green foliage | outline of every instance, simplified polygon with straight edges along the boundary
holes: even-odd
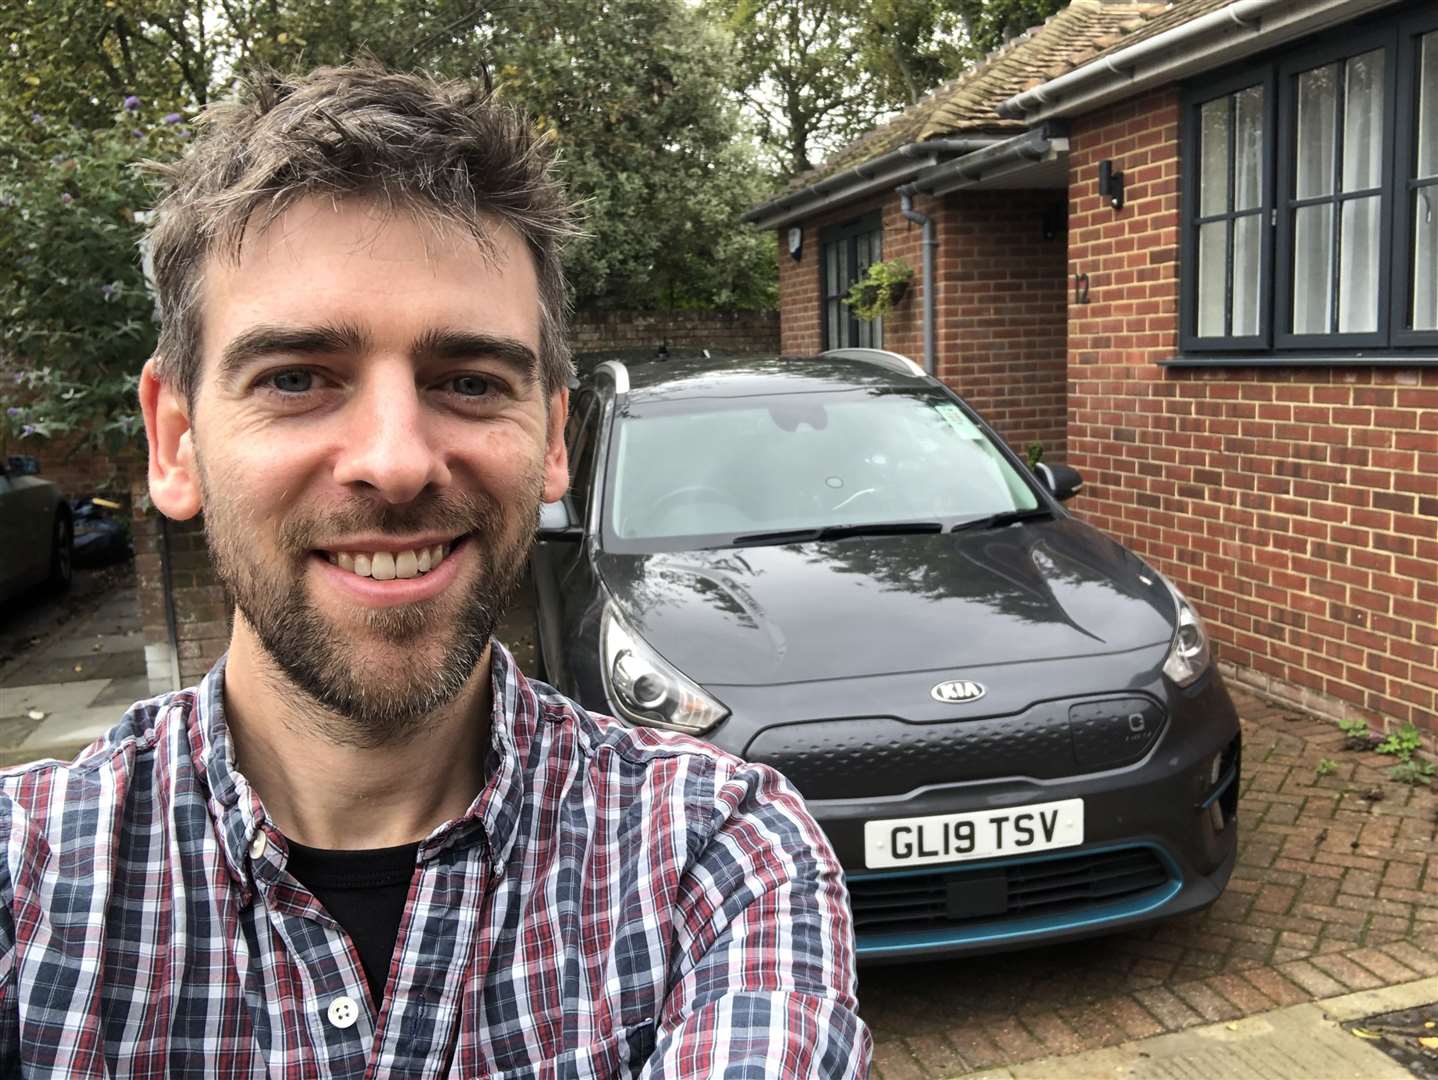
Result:
[[[685,0],[608,0],[600,19],[590,7],[560,0],[539,0],[493,13],[461,0],[61,0],[19,0],[0,9],[0,148],[0,367],[8,362],[4,423],[13,436],[89,430],[110,443],[135,433],[134,380],[156,337],[135,245],[142,231],[136,217],[151,199],[130,166],[140,158],[172,156],[197,108],[226,91],[235,72],[261,63],[285,69],[340,62],[368,52],[389,65],[471,78],[487,68],[501,94],[531,110],[559,143],[562,177],[587,208],[587,237],[573,246],[566,261],[579,308],[773,308],[778,298],[772,237],[739,226],[739,213],[762,199],[769,185],[743,127],[730,85],[729,38]]]
[[[982,57],[1025,30],[1036,26],[1065,6],[1066,0],[949,0],[949,5],[962,21],[965,28],[971,58]]]
[[[1345,718],[1338,721],[1338,726],[1343,733],[1351,738],[1367,738],[1369,731],[1367,724],[1363,720],[1356,718]]]
[[[1027,445],[1026,452],[1026,458],[1028,466],[1031,471],[1039,464],[1044,454],[1044,448],[1041,442],[1036,440]]]
[[[866,269],[864,275],[854,282],[843,302],[848,306],[857,318],[868,321],[882,316],[891,310],[905,295],[914,273],[912,267],[902,260],[888,260],[871,263]]]
[[[1322,778],[1330,775],[1337,770],[1337,762],[1333,759],[1325,757],[1320,760],[1315,771],[1317,778]]]
[[[1376,747],[1377,753],[1397,756],[1400,762],[1407,763],[1422,746],[1422,738],[1420,730],[1410,722],[1405,724],[1396,732],[1391,733]]]
[[[1424,760],[1412,760],[1403,762],[1389,769],[1390,778],[1400,783],[1411,785],[1420,785],[1429,786],[1435,774],[1435,766],[1432,762]]]
[[[4,132],[9,151],[0,161],[0,354],[15,359],[4,378],[5,432],[8,437],[51,436],[82,430],[113,449],[139,431],[134,396],[139,370],[152,350],[157,333],[136,247],[143,230],[136,213],[148,204],[148,193],[131,166],[146,155],[173,153],[187,133],[179,117],[167,122],[137,101],[131,111],[120,107],[108,126],[87,130],[39,116]]]

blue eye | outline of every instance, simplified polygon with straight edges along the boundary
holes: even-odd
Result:
[[[452,385],[456,393],[462,396],[474,397],[483,396],[494,389],[493,383],[487,376],[475,374],[457,376],[452,381]]]
[[[304,393],[313,387],[314,378],[311,372],[300,369],[279,372],[271,376],[269,381],[274,388],[284,393]]]

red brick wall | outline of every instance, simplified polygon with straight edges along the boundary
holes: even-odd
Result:
[[[938,375],[962,394],[1021,453],[1033,440],[1043,443],[1048,460],[1065,459],[1065,254],[1062,232],[1050,241],[1043,238],[1044,212],[1062,208],[1062,195],[1051,191],[962,192],[939,200],[917,196],[914,208],[933,217],[936,239],[936,346]],[[891,194],[804,222],[804,257],[797,263],[790,258],[780,232],[781,347],[786,354],[816,353],[822,346],[819,288],[819,232],[824,225],[845,221],[882,207],[884,258],[905,260],[916,272],[909,294],[884,320],[883,347],[923,362],[922,229],[902,216],[898,197]]]
[[[133,477],[143,477],[146,469],[146,457],[142,447],[127,448],[117,452],[99,451],[83,446],[78,439],[61,437],[50,439],[32,437],[9,440],[4,449],[5,455],[22,455],[36,458],[40,464],[40,475],[57,483],[65,497],[99,494],[128,497]]]
[[[777,312],[759,311],[728,312],[682,311],[581,313],[576,314],[571,326],[570,343],[575,352],[598,349],[656,347],[664,340],[671,345],[705,347],[740,353],[776,353],[779,349],[779,321]]]
[[[1076,121],[1071,137],[1069,271],[1090,277],[1090,304],[1069,307],[1069,458],[1087,480],[1073,506],[1091,522],[1129,544],[1173,578],[1197,605],[1238,679],[1325,714],[1359,716],[1374,724],[1410,721],[1438,730],[1438,369],[1284,368],[1163,369],[1156,363],[1178,351],[1178,104],[1176,92],[1162,90]],[[1097,163],[1107,157],[1126,175],[1126,205],[1116,213],[1096,195]]]
[[[1066,456],[1066,408],[1065,319],[1066,315],[1065,246],[1061,227],[1053,239],[1044,239],[1044,216],[1062,209],[1063,193],[1053,191],[961,191],[944,199],[939,236],[938,345],[939,375],[967,399],[1020,454],[1035,440],[1043,446],[1046,461],[1063,461]]]

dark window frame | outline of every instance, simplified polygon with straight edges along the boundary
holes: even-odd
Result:
[[[882,213],[874,210],[842,223],[821,228],[819,234],[818,285],[822,349],[859,346],[861,337],[860,322],[841,301],[858,278],[858,242],[861,237],[875,237],[878,243],[878,253],[871,253],[870,263],[882,260],[883,240]],[[835,244],[845,244],[847,282],[843,283],[837,292],[830,293],[827,269],[830,247]],[[844,341],[832,342],[829,326],[830,306],[837,303],[842,316]],[[882,320],[874,321],[872,347],[882,347]]]
[[[1438,330],[1409,330],[1413,254],[1409,205],[1417,135],[1417,67],[1420,36],[1438,28],[1438,13],[1410,9],[1356,22],[1319,35],[1296,50],[1287,48],[1204,77],[1181,91],[1180,138],[1179,348],[1184,355],[1169,363],[1332,363],[1350,356],[1355,362],[1386,357],[1400,362],[1406,350],[1415,350],[1417,362],[1430,362],[1438,345]],[[1300,335],[1291,332],[1294,234],[1292,198],[1296,155],[1286,152],[1296,135],[1297,75],[1381,47],[1384,51],[1384,127],[1381,151],[1377,331]],[[1201,175],[1201,107],[1206,103],[1258,84],[1264,87],[1263,215],[1268,221],[1262,244],[1258,335],[1198,337],[1198,198]],[[1337,208],[1356,193],[1335,194],[1329,203]],[[1232,317],[1232,290],[1226,296],[1225,325]],[[1335,143],[1335,170],[1341,169],[1341,143]],[[1335,279],[1341,264],[1341,251],[1332,254]],[[1344,112],[1335,109],[1340,132]],[[1334,294],[1335,320],[1340,299]]]

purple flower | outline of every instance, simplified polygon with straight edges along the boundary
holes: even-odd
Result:
[[[30,119],[32,123],[38,126],[44,126],[45,122],[44,116],[38,112],[33,112]]]
[[[172,113],[165,115],[162,122],[167,125],[174,125],[180,123],[182,119],[181,113]]]
[[[145,137],[145,133],[139,129],[132,129],[131,133],[134,138],[138,139],[142,139]]]
[[[31,436],[35,434],[37,429],[32,425],[27,424],[22,427],[21,434],[22,438]]]
[[[135,112],[139,110],[141,102],[139,97],[134,95],[129,95],[124,100],[123,107],[126,111]]]
[[[61,198],[62,204],[69,206],[73,201],[73,197],[68,193],[62,193]]]
[[[100,289],[101,294],[106,301],[112,300],[118,288],[119,282],[113,282],[103,285]]]
[[[19,417],[23,413],[19,407],[11,407],[7,408],[6,413],[12,419]]]
[[[183,139],[189,139],[191,132],[187,127],[179,127],[177,130],[177,134]]]

